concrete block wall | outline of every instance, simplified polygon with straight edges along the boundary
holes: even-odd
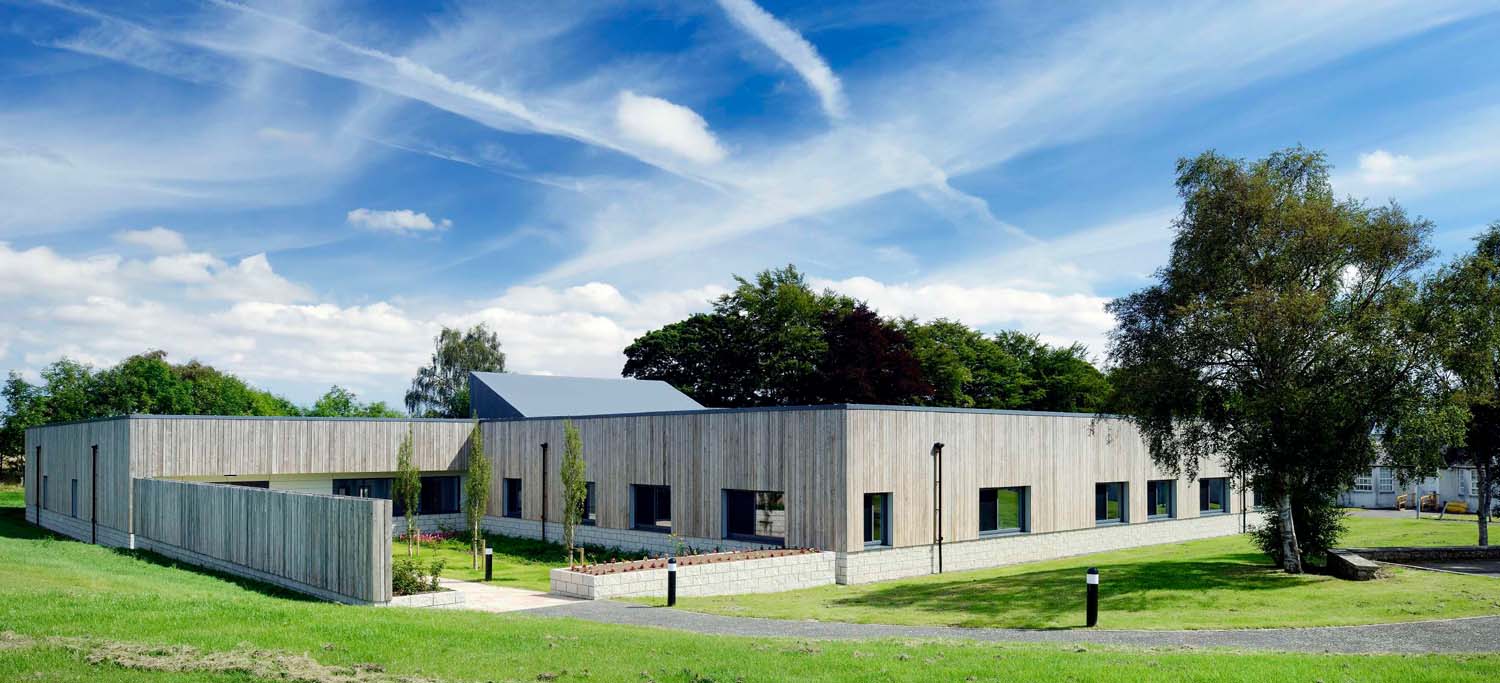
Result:
[[[953,572],[985,568],[1121,549],[1236,534],[1241,532],[1241,517],[1237,513],[1175,520],[1168,520],[1105,526],[1088,529],[1041,534],[1017,534],[953,543],[943,545],[943,572]],[[875,549],[854,553],[838,553],[836,569],[837,582],[841,584],[867,583],[937,573],[937,551],[935,546]],[[1260,523],[1263,515],[1250,512],[1247,523],[1252,527]]]
[[[455,514],[433,515],[418,515],[418,527],[422,533],[430,533],[446,529],[464,533],[466,520],[462,513]],[[406,526],[405,517],[392,517],[392,538],[397,539],[406,532]]]
[[[101,524],[97,528],[97,539],[92,538],[93,533],[89,519],[77,518],[47,510],[42,510],[42,527],[52,531],[86,543],[96,540],[99,545],[121,548],[135,548],[133,535]],[[36,507],[25,507],[25,519],[31,523],[36,524]]]
[[[629,552],[640,552],[655,556],[669,556],[677,553],[676,541],[668,534],[636,530],[604,528],[590,525],[582,525],[575,528],[576,543],[620,549]],[[486,532],[507,536],[527,538],[542,538],[542,523],[537,520],[486,516],[482,525]],[[772,549],[778,546],[723,539],[689,538],[684,537],[678,540],[695,554],[720,551]],[[554,542],[562,542],[562,524],[547,522],[545,539]]]
[[[786,556],[690,565],[678,567],[677,594],[683,597],[778,592],[834,584],[835,552],[818,552]],[[630,597],[665,597],[668,578],[666,569],[650,569],[610,574],[594,575],[561,568],[551,570],[551,589],[553,593],[586,599],[606,599]]]

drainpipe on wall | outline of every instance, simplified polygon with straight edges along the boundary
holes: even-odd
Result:
[[[542,458],[542,468],[541,487],[542,493],[541,534],[541,540],[546,542],[547,504],[547,492],[548,474],[547,459],[549,445],[546,441],[541,444]]]
[[[934,520],[933,533],[937,551],[937,573],[943,573],[942,545],[943,541],[942,528],[942,492],[941,488],[942,474],[942,452],[945,445],[939,441],[933,444],[931,453],[934,459]]]

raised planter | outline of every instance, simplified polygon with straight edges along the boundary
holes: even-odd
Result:
[[[402,607],[454,607],[465,603],[464,592],[451,590],[441,591],[402,596],[393,596],[387,606]]]
[[[685,597],[783,591],[832,584],[835,578],[835,553],[804,549],[776,549],[699,555],[678,558],[678,594]],[[627,597],[660,597],[666,595],[667,577],[667,559],[658,558],[637,561],[554,569],[550,573],[552,593],[586,599],[603,599]]]

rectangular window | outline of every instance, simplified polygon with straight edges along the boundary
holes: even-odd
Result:
[[[1373,477],[1367,474],[1356,476],[1353,490],[1356,492],[1373,492]]]
[[[364,479],[334,479],[332,485],[334,495],[367,498],[378,498],[388,500],[392,500],[392,478],[366,478]]]
[[[1379,492],[1384,493],[1390,493],[1394,491],[1393,471],[1389,468],[1379,468],[1377,481],[1379,488]]]
[[[1096,525],[1124,523],[1127,519],[1127,484],[1123,482],[1111,482],[1107,483],[1096,483],[1095,499],[1096,505]]]
[[[771,544],[784,544],[786,533],[787,520],[783,491],[754,491],[725,489],[724,494],[725,518],[725,538]]]
[[[504,478],[503,483],[503,513],[505,517],[518,518],[522,517],[522,480],[518,478]]]
[[[76,518],[78,515],[78,479],[70,479],[70,515]]]
[[[1175,480],[1156,480],[1147,482],[1147,519],[1167,519],[1175,517]]]
[[[997,534],[1026,532],[1029,527],[1028,513],[1029,499],[1027,487],[1006,487],[1002,488],[982,488],[979,492],[979,534]]]
[[[215,482],[221,485],[237,486],[247,488],[269,489],[269,481],[241,481],[233,480],[229,481]]]
[[[1200,504],[1200,514],[1217,514],[1229,512],[1229,501],[1228,496],[1229,490],[1227,478],[1205,478],[1199,480]]]
[[[40,493],[40,505],[43,509],[47,509],[48,476],[43,475]]]
[[[655,485],[632,485],[632,527],[639,530],[662,532],[670,532],[672,527],[670,487]]]
[[[890,493],[868,493],[864,495],[863,510],[863,539],[866,547],[891,546],[890,531]]]
[[[583,504],[583,510],[580,523],[586,525],[597,525],[597,509],[596,486],[595,482],[585,482],[585,498]]]

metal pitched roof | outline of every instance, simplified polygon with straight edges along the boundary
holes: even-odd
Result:
[[[470,399],[474,415],[479,418],[551,417],[693,410],[704,409],[701,405],[665,382],[646,380],[571,377],[475,372],[470,374]]]

